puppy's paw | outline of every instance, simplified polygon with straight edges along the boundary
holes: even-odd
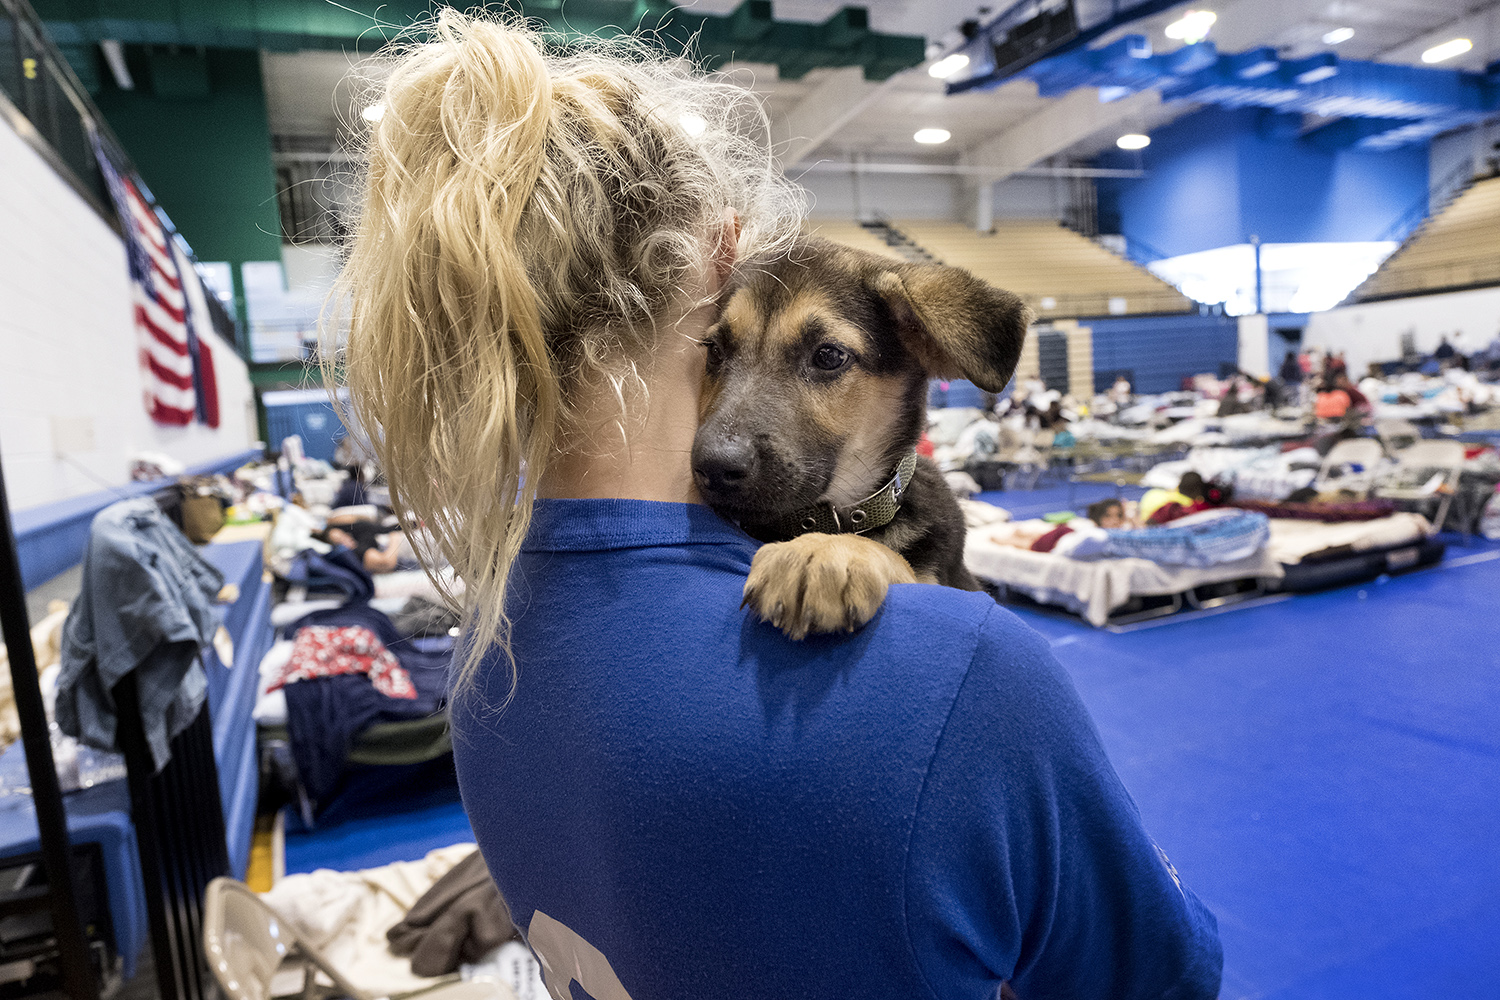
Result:
[[[914,573],[904,558],[880,543],[859,536],[810,533],[786,542],[765,544],[756,553],[744,590],[744,604],[792,639],[799,640],[811,633],[852,631],[867,622],[880,609],[890,584],[917,582]]]

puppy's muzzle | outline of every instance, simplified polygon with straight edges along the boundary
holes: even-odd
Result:
[[[755,480],[759,462],[756,448],[751,440],[739,437],[723,437],[699,441],[694,449],[693,468],[695,481],[700,491],[711,501],[732,503],[746,493],[748,488]]]

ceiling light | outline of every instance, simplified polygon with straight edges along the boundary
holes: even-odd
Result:
[[[923,144],[938,144],[948,141],[951,137],[951,133],[947,130],[936,128],[925,128],[916,132],[913,137],[916,142]]]
[[[1147,147],[1151,141],[1148,135],[1133,133],[1120,136],[1117,140],[1117,146],[1122,149],[1127,150],[1138,150]]]
[[[365,107],[361,112],[361,117],[366,121],[370,123],[378,123],[382,118],[386,109],[384,103],[378,103]]]
[[[1323,43],[1330,45],[1337,45],[1352,38],[1355,33],[1354,29],[1349,27],[1341,27],[1330,31],[1322,36]]]
[[[1422,53],[1421,58],[1423,63],[1431,64],[1438,63],[1468,52],[1473,48],[1472,40],[1465,38],[1456,38],[1428,49]]]
[[[707,122],[702,116],[690,112],[680,115],[679,122],[683,130],[689,137],[696,138],[704,134],[707,129]]]
[[[1217,15],[1211,11],[1189,10],[1178,20],[1165,27],[1165,33],[1168,38],[1182,41],[1186,44],[1195,44],[1206,38],[1210,28],[1217,21]]]
[[[953,53],[939,60],[931,65],[928,70],[930,76],[940,79],[948,79],[967,67],[970,62],[969,56],[963,53]]]

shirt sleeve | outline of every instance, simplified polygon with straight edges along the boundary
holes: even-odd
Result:
[[[997,607],[982,626],[976,651],[932,760],[916,815],[908,861],[908,933],[917,961],[936,996],[981,996],[1005,979],[1020,1000],[1051,998],[1127,1000],[1215,998],[1220,986],[1222,955],[1215,918],[1181,882],[1170,862],[1144,830],[1139,813],[1107,758],[1091,720],[1070,681],[1039,636]]]

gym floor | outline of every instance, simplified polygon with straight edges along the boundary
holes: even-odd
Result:
[[[1225,956],[1224,1000],[1314,1000],[1389,995],[1436,1000],[1500,996],[1500,647],[1500,545],[1450,536],[1446,560],[1426,570],[1314,594],[1157,620],[1118,633],[1094,629],[1075,618],[1029,609],[1017,613],[1048,638],[1091,712],[1117,769],[1141,809],[1147,827],[1219,921]],[[1025,515],[1069,506],[1028,495]]]
[[[1410,1000],[1500,996],[1500,633],[1500,544],[1451,537],[1446,560],[1434,568],[1329,591],[1159,619],[1116,631],[1094,629],[1074,617],[1028,608],[1016,612],[1046,637],[1070,673],[1148,827],[1190,885],[1218,917],[1225,953],[1223,1000],[1328,1000],[1396,994]],[[421,855],[432,847],[472,838],[460,805],[451,802],[286,838],[286,871],[365,867]],[[982,496],[1022,517],[1077,507],[1115,492],[1113,486],[1081,486]]]

